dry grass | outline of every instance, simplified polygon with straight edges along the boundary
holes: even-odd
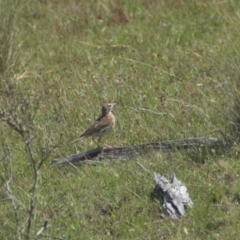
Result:
[[[213,1],[73,1],[36,1],[26,2],[22,0],[16,5],[14,20],[9,9],[1,3],[3,30],[0,34],[0,75],[0,109],[9,112],[13,119],[21,121],[30,136],[34,158],[38,164],[44,156],[48,156],[40,171],[30,234],[26,236],[26,222],[34,178],[32,166],[26,146],[17,133],[2,122],[0,126],[1,132],[1,186],[5,186],[12,174],[12,180],[9,185],[14,197],[14,202],[2,187],[1,193],[1,235],[3,239],[12,239],[20,236],[33,239],[46,220],[51,225],[42,234],[51,239],[221,239],[237,239],[239,235],[237,224],[239,217],[239,177],[240,169],[238,161],[239,147],[238,134],[232,134],[239,131],[238,93],[239,87],[239,44],[236,40],[239,35],[239,3]],[[136,161],[107,163],[75,169],[68,167],[48,165],[53,158],[68,155],[95,147],[90,138],[70,146],[70,141],[80,134],[98,115],[103,102],[118,101],[116,109],[117,125],[114,133],[105,138],[105,142],[115,145],[126,145],[189,137],[210,136],[221,137],[220,131],[237,143],[231,150],[220,153],[199,153],[195,155],[183,152],[166,155],[149,155]],[[195,207],[182,220],[161,219],[162,205],[161,200],[152,198],[153,184],[153,171],[167,176],[173,171],[187,186]]]

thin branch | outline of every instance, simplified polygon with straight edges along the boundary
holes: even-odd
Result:
[[[7,198],[0,199],[0,202],[5,202],[3,201],[11,200],[11,198],[9,197]]]
[[[45,221],[43,225],[39,231],[37,232],[36,236],[38,236],[42,234],[44,230],[45,231],[49,226],[48,221]]]
[[[25,136],[24,134],[24,131],[22,127],[22,125],[20,121],[17,121],[17,123],[12,120],[9,114],[4,111],[0,110],[0,118],[10,126],[10,128],[14,129],[15,131],[19,133],[23,140]]]
[[[9,159],[10,167],[9,178],[7,182],[3,186],[9,198],[10,199],[11,199],[13,209],[16,225],[17,239],[20,240],[21,238],[20,224],[18,212],[18,207],[15,202],[16,200],[16,199],[13,194],[11,190],[10,184],[11,184],[13,177],[12,165],[12,161],[11,152],[9,146],[6,147],[8,147]]]
[[[34,181],[33,186],[31,192],[31,194],[29,206],[29,212],[27,222],[27,226],[26,239],[30,239],[30,233],[32,224],[32,220],[34,215],[35,202],[35,198],[38,186],[38,172],[39,174],[36,164],[36,162],[33,156],[31,148],[29,141],[26,141],[25,144],[26,144],[32,166],[34,174]]]

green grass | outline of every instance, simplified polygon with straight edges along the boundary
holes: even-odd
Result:
[[[220,128],[229,138],[238,139],[239,103],[239,42],[239,1],[146,1],[52,1],[31,1],[19,0],[12,19],[11,5],[0,4],[1,20],[0,47],[0,109],[10,112],[13,119],[20,119],[32,137],[32,148],[35,159],[39,162],[53,145],[58,145],[44,163],[40,171],[33,222],[29,238],[33,240],[46,219],[51,225],[42,233],[52,239],[154,239],[226,239],[238,239],[240,232],[238,226],[240,194],[239,177],[240,171],[238,142],[231,150],[220,153],[187,153],[183,151],[170,154],[149,154],[136,161],[98,163],[94,166],[86,166],[75,169],[68,166],[49,165],[52,159],[69,155],[96,147],[89,138],[70,146],[70,141],[78,136],[100,114],[100,106],[106,102],[118,101],[115,113],[117,120],[115,131],[103,140],[107,143],[118,146],[205,136],[221,137]],[[1,187],[9,180],[11,159],[13,179],[10,186],[18,207],[20,235],[25,238],[30,195],[33,184],[33,169],[24,143],[18,134],[1,121],[0,127],[1,161]],[[187,185],[194,206],[183,219],[175,220],[162,218],[162,201],[151,196],[154,188],[153,171],[168,177],[172,171]],[[2,187],[0,193],[0,234],[3,239],[16,239],[16,220],[10,199]]]

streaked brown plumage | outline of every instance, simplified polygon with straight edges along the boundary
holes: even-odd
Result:
[[[85,137],[90,137],[94,138],[95,137],[99,137],[99,142],[101,138],[101,137],[110,133],[112,129],[115,125],[115,117],[112,112],[112,110],[116,103],[107,103],[102,106],[102,114],[89,128],[76,139],[71,142],[72,143],[73,143]]]

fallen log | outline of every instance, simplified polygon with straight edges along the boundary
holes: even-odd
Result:
[[[64,163],[70,163],[75,165],[83,163],[86,160],[100,161],[107,160],[118,160],[137,159],[142,155],[148,152],[153,150],[163,152],[170,152],[175,150],[186,149],[203,148],[205,147],[210,149],[221,148],[226,147],[227,143],[223,140],[215,138],[207,137],[203,137],[199,138],[191,138],[180,140],[157,142],[150,143],[133,146],[128,146],[108,148],[98,148],[86,151],[87,152],[80,153],[65,157],[61,158],[54,159],[51,164]]]

